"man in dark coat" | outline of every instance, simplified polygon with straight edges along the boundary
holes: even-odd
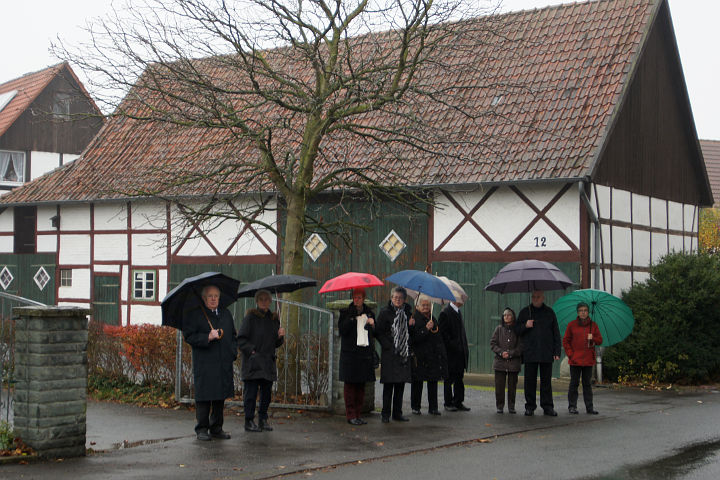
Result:
[[[250,309],[244,318],[238,334],[238,346],[243,356],[241,374],[244,382],[243,395],[245,418],[245,431],[252,432],[270,431],[274,429],[268,424],[268,410],[271,398],[272,384],[277,378],[276,354],[275,350],[284,343],[285,330],[281,326],[277,315],[269,310],[271,299],[270,291],[261,290],[256,293],[255,298],[257,308]],[[259,424],[255,424],[254,420],[256,403],[258,392],[260,392],[260,402],[258,410]]]
[[[373,350],[375,346],[374,332],[375,328],[374,312],[364,303],[366,296],[363,288],[353,290],[352,301],[348,308],[341,310],[338,323],[338,328],[341,339],[341,345],[339,365],[339,379],[344,382],[344,397],[347,422],[353,425],[362,425],[366,423],[361,417],[365,394],[365,383],[375,381]]]
[[[376,337],[381,344],[381,377],[380,381],[383,385],[382,423],[388,423],[392,414],[393,420],[405,422],[410,420],[402,414],[402,405],[405,383],[411,382],[411,369],[409,361],[409,333],[408,329],[410,322],[414,323],[411,318],[412,313],[411,308],[405,301],[407,297],[407,291],[402,287],[395,287],[392,292],[390,301],[387,306],[383,307],[378,314],[375,330]]]
[[[192,348],[192,355],[197,423],[195,429],[198,440],[208,441],[212,438],[229,439],[231,435],[222,429],[224,417],[223,412],[225,399],[234,395],[233,372],[233,363],[237,356],[236,333],[232,316],[226,308],[219,308],[220,290],[215,286],[205,286],[202,291],[203,305],[189,312],[183,321],[183,333],[185,340]]]
[[[462,316],[459,309],[464,304],[460,302],[452,302],[443,308],[438,318],[439,330],[442,335],[446,350],[448,362],[448,378],[444,383],[444,408],[449,411],[470,411],[470,408],[464,405],[464,385],[463,378],[469,362],[469,351],[467,337]]]
[[[524,386],[526,403],[525,408],[525,415],[532,416],[537,407],[536,398],[537,376],[539,369],[540,377],[540,405],[545,415],[552,416],[557,416],[553,403],[551,379],[553,361],[560,359],[561,347],[561,338],[555,313],[552,309],[544,304],[544,291],[533,291],[531,299],[531,304],[521,310],[514,328],[516,333],[520,336],[523,344]]]

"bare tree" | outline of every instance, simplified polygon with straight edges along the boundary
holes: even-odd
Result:
[[[480,160],[490,134],[458,128],[434,114],[438,109],[460,115],[471,124],[488,111],[467,108],[471,90],[490,85],[477,57],[477,48],[495,34],[490,23],[468,21],[465,17],[486,12],[480,5],[446,0],[294,0],[147,0],[135,2],[89,27],[92,43],[69,49],[57,45],[56,53],[83,68],[105,92],[129,92],[125,97],[99,97],[102,108],[114,111],[100,141],[108,145],[141,142],[127,136],[132,131],[154,148],[138,154],[153,155],[152,169],[106,181],[104,188],[130,195],[172,199],[188,219],[258,222],[258,211],[268,208],[267,197],[275,194],[285,222],[282,238],[282,272],[297,274],[303,270],[303,242],[309,232],[333,230],[337,226],[309,216],[307,204],[323,192],[343,192],[339,197],[385,197],[422,211],[432,199],[415,186],[442,183],[445,172],[473,162],[476,168],[491,167]],[[107,151],[107,147],[88,150],[89,157]],[[236,206],[242,197],[244,208]]]

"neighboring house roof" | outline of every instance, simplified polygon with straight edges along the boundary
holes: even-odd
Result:
[[[659,8],[663,0],[603,0],[557,6],[473,19],[484,38],[478,39],[474,57],[455,50],[443,52],[443,63],[475,61],[478,68],[463,70],[475,74],[481,66],[484,78],[463,78],[455,81],[476,87],[461,91],[463,105],[479,115],[466,115],[452,106],[422,112],[426,122],[453,126],[454,146],[462,145],[463,155],[445,157],[430,155],[405,164],[369,142],[339,142],[335,145],[323,145],[333,160],[340,158],[354,166],[370,163],[404,173],[408,185],[450,185],[586,178],[590,175],[610,131]],[[17,189],[0,200],[3,204],[88,201],[128,197],[119,193],[134,185],[143,190],[153,190],[161,180],[149,170],[163,164],[187,171],[201,169],[203,164],[228,154],[257,158],[257,154],[247,146],[224,150],[220,147],[203,149],[206,145],[220,145],[226,132],[195,127],[155,126],[118,117],[110,119],[80,159]],[[211,193],[213,186],[198,184],[173,193],[180,195],[201,195]],[[431,80],[441,85],[449,80],[446,70],[436,69]],[[209,72],[232,81],[233,72],[216,70]],[[328,163],[317,164],[317,176],[328,170]],[[382,122],[383,117],[377,114],[367,121]],[[488,29],[498,34],[487,37]]]
[[[710,183],[714,200],[716,206],[720,205],[720,140],[700,140],[700,144],[705,163],[706,168]]]

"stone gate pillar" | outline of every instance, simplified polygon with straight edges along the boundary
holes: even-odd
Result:
[[[51,458],[80,456],[85,455],[87,394],[87,373],[88,309],[73,307],[17,307],[12,310],[16,322],[15,333],[15,362],[14,429],[24,442],[36,450],[41,457]]]
[[[326,308],[333,312],[333,373],[332,377],[333,379],[331,405],[334,413],[340,415],[345,415],[345,406],[343,393],[344,383],[339,380],[340,345],[341,341],[338,328],[338,321],[341,309],[347,308],[351,301],[349,300],[340,300],[326,303]],[[375,409],[375,383],[367,383],[365,389],[365,399],[362,412],[366,413]],[[366,299],[365,304],[375,312],[377,307],[377,303]],[[372,347],[375,348],[375,343]]]

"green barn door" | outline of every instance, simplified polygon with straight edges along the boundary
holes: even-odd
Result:
[[[92,305],[93,309],[93,320],[100,321],[109,325],[120,325],[120,311],[119,307],[120,287],[120,276],[94,276],[94,292]]]

